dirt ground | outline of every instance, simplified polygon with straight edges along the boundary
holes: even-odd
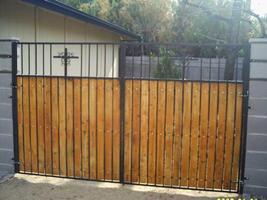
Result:
[[[125,199],[130,200],[147,200],[151,199],[155,200],[159,199],[166,200],[183,200],[194,199],[198,200],[207,199],[216,199],[220,197],[236,197],[236,194],[232,194],[213,192],[192,191],[188,190],[170,189],[154,187],[142,186],[124,185],[113,183],[108,183],[85,181],[67,179],[28,175],[16,174],[14,177],[0,183],[0,200],[57,200],[55,199],[63,200],[84,200],[82,199],[93,200],[95,199],[100,200],[104,199],[113,200],[121,200]]]

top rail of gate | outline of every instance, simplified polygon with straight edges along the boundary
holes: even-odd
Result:
[[[119,68],[124,67],[124,79],[156,80],[199,81],[208,82],[243,82],[244,65],[245,51],[249,45],[237,44],[203,44],[181,43],[150,43],[128,42],[85,42],[81,43],[77,42],[18,42],[18,70],[17,75],[24,76],[48,76],[71,77],[111,78],[119,78]],[[124,63],[119,62],[123,60]]]

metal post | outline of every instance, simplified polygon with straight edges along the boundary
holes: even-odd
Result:
[[[243,107],[242,123],[241,142],[240,148],[239,173],[239,181],[238,192],[243,195],[245,176],[245,169],[246,151],[247,131],[248,116],[249,98],[249,84],[250,64],[250,45],[249,45],[245,47],[245,58],[243,66],[243,103],[242,107]]]
[[[12,44],[12,85],[11,83],[12,89],[12,110],[13,128],[13,136],[14,154],[14,171],[15,173],[19,172],[19,162],[18,143],[18,125],[17,106],[17,81],[16,77],[17,73],[17,49],[18,43],[17,41],[13,41]]]
[[[119,66],[119,71],[120,89],[120,183],[124,183],[124,123],[125,105],[125,66],[126,62],[125,58],[126,54],[126,49],[124,44],[121,44],[120,46],[119,55],[120,53]]]

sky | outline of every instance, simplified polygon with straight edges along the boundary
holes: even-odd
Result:
[[[267,0],[251,0],[251,10],[255,12],[255,13],[261,15],[259,16],[263,16],[267,15]]]

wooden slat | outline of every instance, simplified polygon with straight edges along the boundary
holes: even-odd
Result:
[[[88,128],[89,122],[88,124],[89,116],[89,103],[88,98],[89,96],[88,81],[87,79],[83,79],[82,81],[81,79],[82,86],[81,91],[82,89],[82,94],[81,98],[82,104],[82,108],[81,112],[82,118],[82,125],[81,129],[82,135],[81,134],[82,148],[82,177],[85,178],[89,179],[89,150],[90,152],[89,145],[89,126]]]
[[[74,113],[73,106],[74,108],[73,101],[74,97],[73,86],[73,80],[71,79],[66,79],[66,116],[67,138],[67,176],[72,177],[74,176],[74,133],[74,124],[73,113]]]
[[[74,119],[74,160],[74,165],[75,177],[81,177],[82,167],[82,160],[81,162],[82,150],[81,131],[81,80],[76,78],[74,80],[74,94],[73,92],[74,98],[74,102],[73,100],[74,106],[74,111],[73,115]]]
[[[23,78],[19,77],[17,79],[17,99],[18,124],[18,146],[20,167],[19,168],[20,172],[22,172],[26,169],[24,169],[25,164],[24,159],[24,130],[23,107]]]
[[[157,128],[156,130],[157,121],[156,123],[157,117],[156,118],[157,112],[157,81],[150,81],[149,84],[149,143],[148,150],[149,148],[148,163],[148,183],[151,184],[155,184],[156,176],[155,178],[156,162],[156,132]]]
[[[120,122],[121,124],[120,115],[120,84],[119,80],[113,80],[113,180],[114,180],[118,181],[120,178]]]
[[[218,104],[217,102],[218,96],[218,84],[214,83],[212,85],[211,83],[210,98],[210,108],[209,127],[209,133],[208,146],[208,150],[207,171],[207,178],[206,187],[211,189],[212,187],[213,189],[213,181],[215,158],[215,148],[217,129],[217,116],[218,112],[217,108]]]
[[[207,156],[208,130],[208,126],[209,122],[208,121],[209,113],[209,109],[208,107],[210,99],[209,91],[209,83],[202,83],[201,100],[201,107],[200,118],[201,116],[200,123],[200,132],[199,151],[198,178],[198,188],[204,188],[205,186],[206,172],[207,158],[208,154]]]
[[[31,169],[33,173],[38,173],[38,169],[37,152],[38,154],[37,147],[38,146],[37,143],[38,136],[37,129],[37,118],[36,114],[37,110],[36,103],[36,79],[34,78],[29,78],[29,82],[30,92],[29,91],[30,98],[29,96],[30,102],[30,131],[31,137],[30,135],[31,141],[31,155],[32,169]]]
[[[58,124],[59,126],[58,113],[58,90],[58,80],[57,78],[53,78],[52,80],[51,78],[51,89],[52,89],[51,93],[52,97],[51,101],[52,121],[52,141],[53,157],[52,155],[53,161],[53,174],[55,175],[59,175],[59,139],[59,129]]]
[[[105,111],[104,109],[105,117],[105,131],[104,135],[105,149],[104,148],[105,154],[105,176],[104,176],[106,180],[112,180],[112,159],[113,153],[112,148],[113,144],[112,135],[113,134],[112,127],[112,105],[113,101],[112,96],[113,91],[112,90],[112,80],[105,80],[105,89],[104,87],[105,93]]]
[[[214,179],[214,188],[221,188],[222,178],[223,165],[224,149],[224,144],[225,130],[226,110],[227,106],[226,108],[227,101],[226,103],[227,97],[227,84],[220,84],[219,87],[219,97],[218,123],[218,127],[216,145],[216,153],[215,157],[216,157],[215,163]]]
[[[172,175],[172,185],[174,186],[178,186],[179,184],[179,176],[180,171],[179,171],[181,163],[180,157],[181,155],[181,144],[182,120],[182,116],[183,108],[182,110],[183,101],[182,103],[183,96],[182,98],[183,93],[182,84],[183,83],[177,82],[175,84],[175,98],[174,111],[175,109],[174,118],[174,135],[173,140],[174,138],[173,145],[173,156]]]
[[[141,89],[141,81],[136,80],[136,81],[133,82],[133,103],[132,107],[133,111],[133,119],[132,142],[132,149],[131,147],[132,155],[132,170],[132,182],[137,183],[138,183],[140,179],[139,175],[140,159],[139,155],[140,155],[140,109],[141,93],[140,95]]]
[[[166,92],[166,83],[163,81],[159,81],[158,84],[158,109],[157,113],[158,117],[157,122],[157,155],[156,160],[157,158],[156,171],[156,184],[163,184],[164,168],[164,137],[165,129],[164,131],[165,125],[165,112],[166,96],[165,98]]]
[[[166,102],[165,100],[166,106],[166,114],[165,135],[165,139],[164,166],[164,185],[169,186],[171,186],[172,166],[173,152],[173,136],[174,126],[173,128],[174,122],[174,100],[175,96],[174,94],[175,90],[174,86],[174,82],[170,81],[168,83],[167,81],[166,92]]]
[[[242,85],[238,84],[236,87],[236,95],[237,95],[236,99],[235,124],[235,133],[234,138],[235,136],[234,142],[235,140],[234,147],[234,151],[231,175],[231,188],[233,191],[237,191],[238,183],[238,173],[240,157],[239,158],[240,152],[241,135],[242,123],[242,106],[243,100],[242,96],[243,92],[243,88]]]
[[[196,188],[197,184],[198,157],[199,145],[199,133],[200,135],[199,128],[199,121],[200,101],[200,89],[201,83],[193,83],[193,90],[192,95],[193,93],[192,100],[192,109],[191,114],[192,112],[191,121],[192,119],[191,126],[191,132],[190,151],[190,159],[189,178],[189,186],[192,187]]]
[[[132,158],[131,159],[132,134],[132,111],[133,113],[132,107],[133,103],[132,100],[132,96],[133,90],[132,92],[133,81],[128,80],[128,81],[125,82],[125,125],[124,130],[125,128],[124,135],[124,141],[125,139],[124,146],[124,157],[125,155],[124,162],[124,177],[126,182],[131,182],[131,164]]]
[[[141,122],[140,129],[141,127],[140,134],[140,178],[140,182],[144,184],[148,183],[147,182],[147,169],[148,149],[148,115],[149,91],[149,82],[147,81],[142,81],[141,84],[141,113],[140,111],[141,117]]]
[[[99,180],[103,180],[104,178],[104,162],[105,158],[104,147],[104,80],[100,80],[97,80],[97,123],[97,179]]]
[[[233,147],[233,141],[235,114],[235,85],[233,84],[229,84],[228,89],[228,102],[227,119],[226,124],[227,122],[226,135],[226,141],[225,149],[224,174],[223,189],[227,189],[226,190],[230,189],[230,179],[231,167],[231,163]]]
[[[191,113],[191,97],[192,83],[190,82],[185,82],[183,88],[184,86],[184,104],[183,121],[183,125],[182,142],[182,152],[181,163],[182,161],[181,168],[181,175],[180,173],[181,178],[180,185],[183,186],[188,186],[188,182],[189,174],[188,172],[189,168],[189,157],[190,151],[189,153],[190,139],[190,133]]]
[[[90,169],[89,167],[90,174],[90,178],[92,179],[96,179],[97,175],[96,174],[97,171],[96,166],[97,168],[96,159],[96,150],[97,146],[96,141],[97,141],[96,136],[96,96],[96,80],[92,80],[89,80],[89,98],[90,102],[89,103],[90,106],[89,111],[90,111],[89,116],[89,122],[90,140],[90,157]]]
[[[30,117],[29,102],[30,104],[29,97],[29,79],[27,78],[23,78],[23,115],[24,133],[24,154],[25,171],[27,172],[31,172],[31,148],[30,131]]]
[[[66,107],[66,99],[67,101],[66,94],[66,81],[62,78],[60,78],[59,81],[59,86],[58,90],[59,94],[59,103],[58,107],[59,117],[59,134],[60,142],[59,140],[60,152],[60,175],[65,176],[67,175],[67,123],[66,118],[67,120]]]

